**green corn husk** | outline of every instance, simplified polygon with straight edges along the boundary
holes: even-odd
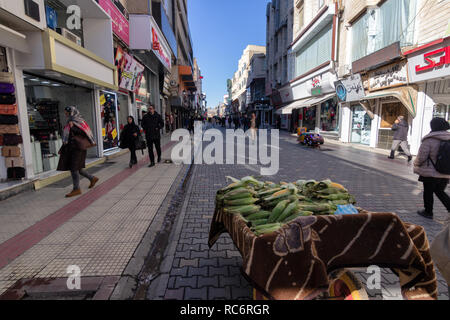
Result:
[[[316,192],[322,195],[327,195],[343,193],[348,193],[344,190],[332,187],[330,187]]]
[[[280,188],[274,188],[272,189],[259,192],[258,193],[257,195],[260,197],[264,197],[269,196],[277,192],[283,190]]]
[[[338,206],[336,205],[346,205],[350,204],[348,200],[332,200],[334,201],[329,201],[330,204]]]
[[[288,189],[284,189],[284,190],[279,191],[275,193],[271,196],[270,197],[266,197],[265,196],[264,201],[269,202],[285,197],[292,195],[292,191]]]
[[[224,202],[226,206],[237,206],[250,205],[255,203],[260,200],[252,197],[250,197],[246,198],[233,200],[225,200]]]
[[[304,211],[311,211],[315,213],[319,212],[330,211],[334,209],[332,205],[328,204],[318,204],[316,205],[299,205],[299,208]]]
[[[268,219],[270,217],[271,213],[272,212],[266,211],[261,211],[259,212],[248,216],[247,219],[251,221],[256,220],[264,219]]]
[[[273,227],[278,227],[278,228],[282,226],[282,224],[280,223],[267,223],[269,224],[260,225],[253,228],[251,228],[255,231],[258,231]]]
[[[228,213],[235,214],[240,214],[245,217],[252,214],[256,213],[260,211],[261,207],[257,205],[247,205],[245,206],[236,206],[224,208],[224,211]]]
[[[276,231],[280,229],[282,225],[280,224],[275,225],[270,227],[264,228],[259,229],[254,231],[255,235],[260,236],[262,235],[271,233]],[[265,226],[267,226],[266,224]]]
[[[223,200],[227,201],[240,200],[238,199],[252,198],[254,195],[252,193],[248,192],[246,193],[239,193],[234,195],[228,196],[223,197]]]
[[[288,217],[295,211],[298,209],[298,200],[296,200],[288,205],[284,210],[281,215],[277,218],[276,222],[281,222]]]
[[[285,201],[281,201],[272,211],[272,213],[270,216],[268,220],[269,223],[273,223],[277,221],[279,217],[283,212],[288,205],[289,204],[289,200],[283,200]]]
[[[317,196],[322,199],[333,200],[348,200],[350,199],[350,195],[348,194],[341,193],[339,194],[333,194],[325,196],[321,195]]]
[[[267,219],[261,219],[257,220],[251,220],[251,226],[254,227],[267,224]]]

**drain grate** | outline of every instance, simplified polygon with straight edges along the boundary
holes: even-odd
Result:
[[[106,162],[87,169],[87,172],[92,175],[106,168],[113,166],[117,162]],[[52,188],[63,189],[68,187],[72,185],[72,181],[71,177],[69,177],[62,180],[52,184],[48,187]]]

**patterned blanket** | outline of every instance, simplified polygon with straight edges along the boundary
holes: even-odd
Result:
[[[428,239],[422,227],[402,222],[394,213],[375,213],[363,211],[358,215],[322,216],[300,217],[286,225],[277,232],[256,237],[243,220],[235,215],[224,213],[223,210],[216,209],[210,230],[209,247],[213,246],[222,233],[228,232],[243,257],[243,273],[252,282],[253,286],[271,299],[282,300],[296,300],[313,299],[329,287],[329,275],[332,271],[343,268],[377,266],[391,269],[399,276],[403,297],[410,300],[437,299],[437,282],[433,263],[430,256]]]

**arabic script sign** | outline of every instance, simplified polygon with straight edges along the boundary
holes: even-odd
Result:
[[[401,62],[389,65],[378,69],[369,73],[369,90],[372,91],[403,85],[408,83],[408,76],[407,65],[406,61],[401,61]]]
[[[338,98],[341,102],[346,102],[359,101],[365,97],[365,91],[362,82],[360,74],[355,74],[350,77],[335,82],[336,93]]]

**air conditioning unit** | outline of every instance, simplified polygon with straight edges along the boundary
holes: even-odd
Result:
[[[68,30],[64,28],[61,28],[61,35],[67,39],[75,43],[80,46],[82,46],[82,43],[81,38]]]

